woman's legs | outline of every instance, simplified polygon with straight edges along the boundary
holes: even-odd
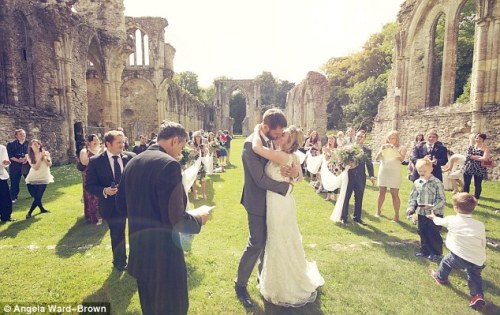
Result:
[[[470,191],[470,186],[472,179],[472,175],[470,175],[464,174],[464,180],[463,191],[469,193]]]
[[[378,217],[382,214],[381,213],[382,206],[385,200],[385,197],[387,189],[388,188],[380,186],[382,187],[379,187],[379,194],[378,198],[377,209],[375,215],[377,217]]]
[[[480,197],[482,190],[482,182],[483,178],[481,176],[475,175],[474,176],[474,182],[475,190],[474,195],[476,199],[480,199]]]
[[[398,222],[399,220],[400,203],[399,193],[399,189],[397,188],[391,188],[391,193],[394,210],[394,216],[393,221]]]
[[[34,200],[32,204],[28,213],[27,217],[31,217],[31,215],[35,208],[38,206],[39,208],[42,213],[47,212],[47,210],[43,208],[42,199],[43,195],[47,186],[46,184],[38,185],[32,185],[28,184],[28,189],[31,195],[33,196]]]
[[[205,200],[207,199],[206,192],[206,182],[205,178],[202,178],[200,181],[201,184],[202,194],[203,199]]]

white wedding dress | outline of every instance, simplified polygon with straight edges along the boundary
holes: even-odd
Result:
[[[315,262],[306,261],[302,243],[302,238],[298,226],[295,202],[292,195],[283,196],[268,190],[267,195],[267,237],[263,267],[260,277],[259,289],[264,298],[269,302],[277,305],[289,307],[299,307],[315,300],[317,295],[316,289],[324,284],[324,280],[320,274]],[[271,178],[278,181],[287,181],[281,176],[279,165],[269,161],[265,169],[266,174]],[[289,166],[292,161],[292,155],[289,156]]]

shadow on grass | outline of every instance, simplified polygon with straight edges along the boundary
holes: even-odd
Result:
[[[112,312],[112,314],[127,314],[126,310],[128,307],[132,298],[137,290],[137,287],[135,279],[125,273],[119,272],[113,269],[112,271],[99,289],[90,295],[84,298],[83,303],[94,303],[98,302],[103,303],[110,303]]]
[[[487,197],[481,196],[480,201],[490,201],[488,202],[498,203],[496,204],[500,203],[500,199],[491,198]]]
[[[35,214],[37,215],[33,215],[31,219],[24,219],[17,221],[6,223],[2,223],[2,227],[8,226],[5,230],[0,231],[0,238],[15,238],[19,232],[25,229],[30,227],[30,225],[34,223],[39,219],[35,218],[40,214]]]
[[[94,246],[99,245],[102,239],[108,230],[107,225],[105,224],[98,226],[86,223],[83,217],[80,217],[61,239],[56,246],[55,252],[59,257],[66,258],[70,257],[78,253],[84,253]]]
[[[296,308],[290,307],[286,307],[278,306],[268,302],[261,296],[260,297],[262,301],[263,307],[259,304],[255,303],[251,309],[247,309],[246,312],[248,314],[260,315],[269,314],[304,314],[313,315],[317,314],[319,315],[324,313],[321,309],[321,297],[322,293],[320,287],[317,292],[318,294],[316,299],[314,303],[309,303],[304,306]]]

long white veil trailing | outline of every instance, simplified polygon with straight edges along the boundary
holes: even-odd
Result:
[[[184,171],[182,175],[182,182],[187,196],[189,190],[190,190],[193,185],[195,181],[202,162],[202,157],[199,157],[195,162],[195,163],[185,170]]]
[[[331,220],[335,222],[340,222],[341,218],[342,210],[345,199],[348,182],[348,171],[350,167],[351,166],[346,166],[346,168],[338,177],[338,179],[341,185],[340,186],[340,192],[338,197],[333,211],[330,217]]]

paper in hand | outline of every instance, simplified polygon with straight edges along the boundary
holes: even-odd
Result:
[[[209,213],[215,208],[215,206],[211,206],[203,205],[195,209],[192,210],[202,211],[205,211]]]

